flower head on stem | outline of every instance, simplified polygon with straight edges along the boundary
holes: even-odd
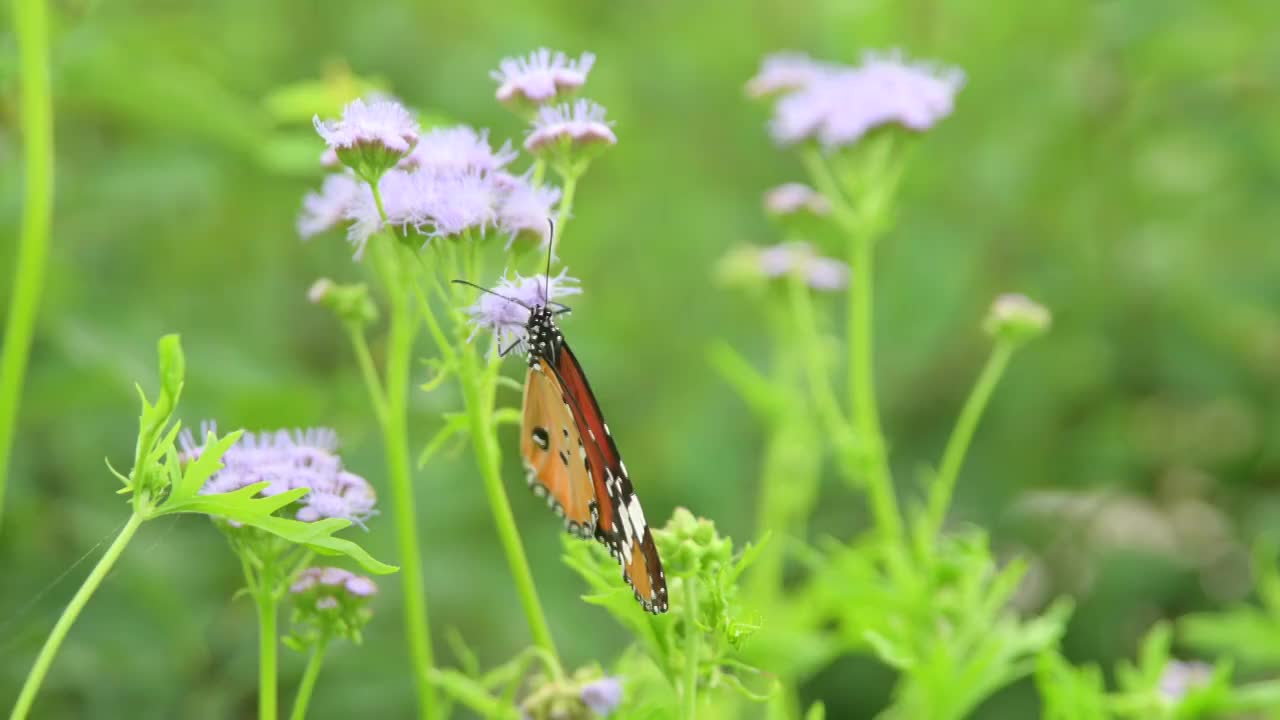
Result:
[[[829,150],[854,144],[872,129],[886,125],[896,125],[915,132],[925,131],[952,112],[955,95],[963,85],[963,73],[953,68],[942,68],[927,64],[906,62],[898,51],[885,54],[868,54],[857,67],[835,66],[818,68],[778,101],[770,128],[775,141],[782,145],[790,145],[806,140],[815,140]]]
[[[532,124],[532,128],[524,143],[526,151],[537,154],[556,149],[582,149],[592,147],[614,145],[618,140],[612,129],[612,123],[605,120],[606,111],[600,104],[584,99],[578,99],[571,107],[568,103],[541,107]]]
[[[584,85],[596,58],[591,52],[583,52],[577,60],[570,59],[562,52],[553,52],[546,48],[541,48],[523,57],[505,58],[500,61],[499,68],[489,75],[500,84],[495,95],[500,102],[511,105],[539,105],[575,91]]]
[[[467,310],[472,327],[471,338],[484,329],[495,333],[496,346],[506,347],[523,339],[531,308],[550,304],[558,299],[581,293],[578,279],[568,276],[566,267],[558,275],[521,277],[517,272],[513,280],[504,275],[490,292],[483,293]]]
[[[317,115],[313,120],[316,131],[336,154],[339,160],[367,182],[374,182],[385,172],[402,160],[419,140],[419,125],[404,106],[393,100],[376,100],[368,103],[358,98],[346,106],[339,120],[322,121]]]

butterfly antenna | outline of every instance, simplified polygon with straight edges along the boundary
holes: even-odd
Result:
[[[530,306],[518,299],[504,295],[474,283],[460,279],[453,279],[452,283],[468,286],[488,294],[496,296],[532,311]]]
[[[555,221],[548,217],[549,230],[548,245],[548,251],[546,265],[546,269],[544,275],[544,296],[548,305],[551,301],[550,292],[550,271],[555,240]]]

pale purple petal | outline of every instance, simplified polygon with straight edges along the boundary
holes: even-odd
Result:
[[[763,203],[765,208],[769,213],[777,215],[787,215],[805,211],[817,215],[824,216],[830,213],[830,204],[825,196],[808,186],[801,183],[792,182],[781,185],[771,189],[765,193]]]
[[[419,124],[400,103],[388,100],[378,100],[368,103],[358,98],[346,106],[339,120],[321,121],[317,115],[313,121],[315,128],[331,149],[351,148],[360,145],[380,145],[394,152],[405,153],[419,140]]]
[[[424,168],[436,171],[457,172],[476,170],[491,173],[500,170],[509,164],[518,156],[507,141],[496,152],[489,143],[487,129],[478,131],[470,126],[460,125],[454,127],[433,129],[425,133],[413,150],[400,164],[406,169]]]
[[[585,705],[598,715],[606,717],[615,711],[622,701],[623,695],[623,688],[621,680],[615,677],[607,677],[585,685],[581,690],[581,699]]]
[[[899,52],[884,55],[868,54],[860,66],[849,68],[832,68],[818,73],[778,102],[770,127],[775,140],[784,146],[811,138],[830,148],[841,147],[855,142],[872,129],[889,124],[895,124],[913,131],[925,131],[952,112],[955,95],[963,85],[963,74],[955,69],[905,61]]]
[[[353,576],[345,582],[345,588],[349,594],[360,597],[369,597],[377,593],[378,588],[374,581],[367,577],[361,576]]]
[[[595,55],[586,51],[576,60],[571,60],[563,53],[541,48],[524,57],[506,58],[501,61],[498,70],[491,72],[491,77],[499,83],[495,98],[504,103],[522,100],[534,103],[543,103],[553,99],[559,94],[576,90],[585,84],[588,74],[594,63]]]
[[[517,274],[514,280],[503,277],[491,292],[482,293],[474,304],[467,309],[473,329],[472,337],[481,330],[489,330],[494,332],[499,344],[504,347],[524,338],[530,312],[529,308],[547,305],[557,299],[581,293],[577,278],[568,276],[566,267],[559,274],[548,277],[537,275],[524,278]]]
[[[776,278],[798,273],[804,278],[807,285],[816,290],[832,291],[844,289],[848,286],[850,275],[848,266],[841,261],[817,255],[813,248],[806,243],[795,242],[781,244],[762,249],[758,252],[757,256],[760,272],[767,277]]]
[[[575,145],[601,144],[614,145],[618,140],[611,127],[612,123],[605,120],[606,110],[597,103],[584,99],[579,99],[571,106],[567,104],[540,107],[524,146],[527,151],[532,152],[557,144],[567,139]]]
[[[561,190],[553,186],[535,187],[521,178],[506,190],[498,209],[498,227],[509,234],[507,249],[519,236],[536,236],[542,244],[548,242],[550,235],[550,220],[555,213],[555,207],[561,197]]]
[[[802,88],[823,74],[832,70],[832,65],[815,61],[805,54],[792,52],[780,52],[765,57],[761,65],[760,72],[747,83],[747,92],[751,97],[761,98]]]
[[[303,199],[303,209],[297,221],[298,234],[305,240],[326,231],[336,228],[346,219],[347,212],[356,202],[360,189],[360,184],[351,174],[330,174],[325,179],[319,192],[308,193]]]

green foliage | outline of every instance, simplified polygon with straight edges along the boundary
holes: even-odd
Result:
[[[1261,541],[1253,549],[1253,575],[1259,604],[1242,604],[1220,611],[1189,614],[1178,620],[1178,633],[1184,643],[1201,651],[1234,658],[1245,668],[1275,671],[1280,668],[1280,572],[1277,568],[1277,549],[1273,543]]]
[[[795,688],[784,717],[802,718],[809,698],[823,698],[828,718],[869,717],[882,708],[884,668],[839,660],[853,650],[843,633],[819,632],[829,603],[808,603],[832,534],[846,547],[870,541],[863,497],[843,490],[827,427],[814,427],[801,365],[790,365],[763,306],[787,304],[779,286],[758,306],[706,286],[724,248],[768,236],[773,225],[756,209],[761,191],[800,174],[795,158],[773,151],[740,87],[766,51],[791,47],[840,61],[886,46],[960,65],[970,79],[951,118],[917,140],[875,276],[878,386],[900,491],[945,444],[949,421],[987,346],[972,328],[994,295],[1018,288],[1055,308],[1054,331],[1018,356],[981,420],[949,516],[986,527],[994,556],[1026,555],[1038,568],[1027,589],[1078,596],[1080,608],[1063,645],[1082,667],[1115,668],[1153,616],[1200,610],[1176,622],[1178,642],[1210,658],[1233,657],[1241,679],[1263,678],[1280,664],[1275,611],[1240,596],[1235,543],[1277,523],[1277,386],[1275,149],[1280,147],[1273,97],[1273,2],[1012,4],[863,2],[711,3],[686,5],[438,4],[316,5],[303,33],[286,7],[265,3],[204,3],[172,8],[125,2],[53,5],[50,79],[57,90],[57,207],[48,278],[23,398],[0,552],[6,575],[0,606],[22,611],[1,632],[0,697],[11,697],[33,649],[26,627],[61,610],[66,592],[35,594],[119,521],[120,505],[101,501],[100,457],[133,455],[134,431],[110,411],[159,330],[179,328],[203,371],[184,389],[183,414],[266,428],[320,417],[340,430],[353,466],[377,467],[381,450],[358,369],[303,295],[316,276],[362,280],[342,240],[293,241],[298,197],[319,178],[311,116],[331,117],[351,97],[376,89],[396,92],[412,105],[492,128],[492,138],[519,142],[526,122],[500,112],[485,74],[499,56],[542,45],[599,54],[591,93],[608,107],[620,140],[581,189],[564,258],[588,291],[566,323],[626,454],[652,521],[685,503],[741,538],[774,532],[743,584],[761,626],[741,652]],[[143,557],[127,556],[67,642],[93,650],[55,667],[41,718],[242,716],[252,694],[244,663],[207,663],[249,642],[250,628],[230,623],[228,557],[201,522],[142,529]],[[508,658],[526,641],[488,518],[472,491],[481,476],[455,453],[437,452],[415,480],[432,620],[463,627],[479,658]],[[543,509],[522,496],[510,427],[499,432],[511,507],[561,652],[627,672],[628,698],[671,692],[647,655],[626,650],[611,615],[583,607],[564,575]],[[1183,537],[1170,564],[1166,527],[1132,527],[1142,548],[1116,547],[1090,522],[1010,523],[1031,492],[1190,496],[1215,515],[1231,546],[1207,565]],[[401,624],[376,622],[361,653],[333,657],[334,689],[312,711],[317,720],[364,714],[375,692],[382,711],[398,717],[411,713]],[[704,361],[707,337],[779,386],[765,401],[800,400],[801,407],[757,425],[735,412],[731,386],[713,381]],[[452,384],[409,403],[409,426],[434,431],[460,402]],[[830,369],[842,367],[844,309],[814,297]],[[1036,699],[1014,690],[975,712],[981,718],[1035,718]],[[359,541],[378,558],[396,554],[391,523],[378,522]],[[825,221],[779,231],[839,248]],[[2,162],[0,197],[19,198],[17,162]],[[26,157],[13,123],[0,137],[5,157]],[[766,482],[767,465],[792,469],[796,486]],[[0,203],[5,226],[15,228],[26,203]],[[394,590],[379,598],[381,620],[401,610]],[[1114,572],[1118,553],[1150,572]],[[373,339],[369,356],[381,362],[389,348]],[[439,377],[415,365],[413,383]],[[234,38],[211,53],[208,37]]]
[[[774,691],[773,684],[759,669],[743,661],[739,652],[759,627],[759,614],[743,608],[740,587],[741,574],[759,557],[763,544],[749,545],[735,555],[732,539],[719,535],[712,521],[694,516],[686,509],[678,507],[665,527],[653,529],[654,540],[663,558],[671,606],[667,614],[655,615],[645,612],[636,600],[632,589],[620,581],[618,562],[600,544],[564,539],[564,561],[586,581],[591,592],[582,599],[605,608],[618,623],[628,630],[637,648],[667,681],[669,694],[674,689],[687,694],[689,672],[693,671],[699,689],[716,690],[727,685],[749,699],[764,700]],[[675,713],[674,696],[667,712]],[[690,594],[696,599],[690,607]]]

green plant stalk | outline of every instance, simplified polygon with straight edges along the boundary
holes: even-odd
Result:
[[[930,489],[925,524],[925,538],[932,539],[941,529],[953,495],[959,472],[981,417],[989,400],[1007,367],[1015,349],[1015,344],[1005,340],[997,339],[991,353],[962,409],[945,449],[939,471]]]
[[[278,602],[277,591],[270,567],[266,567],[254,592],[259,628],[259,720],[274,720],[277,716],[277,673],[278,643],[277,638]]]
[[[90,598],[100,585],[146,518],[143,514],[135,511],[68,604],[46,640],[20,692],[10,716],[10,720],[23,720],[27,717],[38,691],[63,641]]]
[[[396,247],[387,247],[385,243],[397,243],[395,239],[383,234],[373,239],[382,246],[378,248],[382,275],[389,298],[390,310],[385,386],[385,416],[382,431],[392,497],[403,581],[405,621],[415,685],[421,717],[429,720],[436,717],[435,691],[429,680],[429,671],[433,665],[427,607],[424,593],[415,499],[413,493],[407,423],[410,369],[415,331],[413,314],[408,302],[409,268],[401,267],[391,255]]]
[[[686,634],[685,657],[685,676],[683,685],[682,702],[683,720],[695,720],[697,713],[697,684],[701,634],[698,628],[697,618],[698,614],[696,580],[692,575],[684,578],[685,594],[685,612]]]
[[[309,658],[293,703],[290,716],[291,720],[304,720],[311,697],[324,659],[327,646],[328,638],[321,638],[313,650]]]
[[[873,330],[874,264],[873,238],[862,232],[854,232],[851,238],[850,264],[855,274],[849,292],[848,324],[849,342],[849,379],[853,420],[859,440],[866,455],[866,486],[872,512],[879,530],[888,541],[895,542],[902,538],[902,524],[894,490],[881,428],[874,384]]]
[[[834,219],[849,237],[849,260],[853,274],[848,295],[849,302],[847,315],[849,352],[848,376],[852,422],[856,440],[865,456],[866,474],[865,482],[872,513],[878,529],[887,541],[896,542],[902,538],[902,522],[895,495],[881,428],[874,387],[873,323],[874,311],[874,232],[880,218],[870,218],[852,208],[826,160],[815,147],[802,154],[802,160],[815,185],[830,202]]]
[[[485,369],[477,366],[474,348],[464,348],[459,374],[469,418],[472,443],[497,530],[534,643],[559,663],[557,650],[537,594],[536,588],[504,486],[501,471],[501,455],[496,433],[493,404],[494,387],[485,387],[496,381],[496,374],[486,374]]]
[[[798,328],[805,373],[813,404],[828,433],[835,440],[841,461],[847,464],[852,450],[851,430],[841,411],[828,371],[823,362],[823,351],[810,290],[802,277],[793,274],[788,280],[788,294],[791,309]]]
[[[14,281],[0,359],[0,525],[3,521],[6,487],[19,405],[45,273],[52,215],[54,162],[53,123],[48,56],[47,2],[13,0],[14,30],[18,47],[21,91],[20,102],[24,149],[24,191],[23,212],[14,273]]]
[[[386,399],[364,335],[363,328],[353,323],[348,326],[348,334],[360,370],[375,411],[375,415],[380,427],[385,425],[387,412]]]
[[[501,359],[495,356],[486,367],[479,366],[474,344],[462,342],[457,349],[449,340],[415,274],[413,287],[420,311],[431,334],[445,360],[455,367],[467,411],[471,441],[501,544],[535,645],[555,661],[552,665],[554,674],[561,674],[558,653],[536,591],[536,587],[502,481],[500,448],[496,434],[497,428],[494,412],[494,402]],[[455,311],[451,319],[460,328],[465,321]],[[428,267],[420,266],[433,283],[439,284]]]
[[[572,209],[577,183],[585,169],[579,165],[574,165],[564,170],[556,169],[562,180],[562,193],[556,220],[555,232],[556,236],[551,239],[553,256],[556,249],[562,242],[565,228]]]

